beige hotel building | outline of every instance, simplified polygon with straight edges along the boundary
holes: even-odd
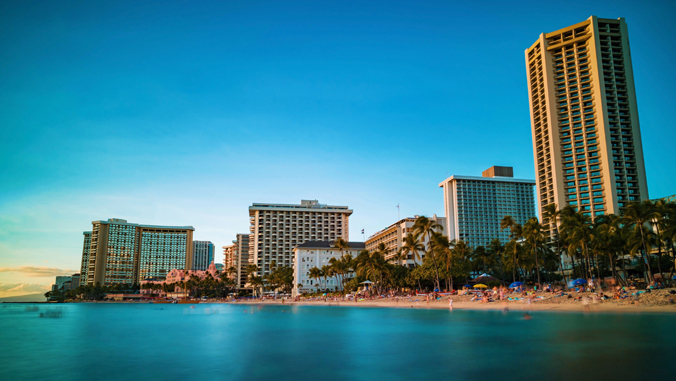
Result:
[[[369,237],[365,243],[365,248],[370,252],[376,251],[378,246],[382,243],[386,246],[386,252],[384,256],[387,261],[391,261],[398,251],[402,249],[403,245],[403,241],[406,236],[413,233],[413,226],[418,216],[403,218],[402,219],[382,230],[377,232]],[[442,229],[437,231],[441,233],[446,231],[446,219],[443,217],[438,217],[434,214],[430,219],[441,225]],[[421,261],[416,261],[413,254],[408,254],[405,262],[400,264],[412,267],[416,262],[420,265]],[[423,237],[423,245],[427,248],[428,241],[428,237]],[[418,253],[420,259],[424,258],[425,253],[422,251]]]
[[[293,266],[294,258],[293,248],[308,241],[334,241],[339,237],[349,241],[349,216],[354,212],[346,206],[334,206],[321,204],[316,200],[302,200],[300,204],[262,204],[255,203],[249,207],[250,222],[249,251],[249,259],[260,268],[258,276],[263,276],[271,272],[270,264],[274,260],[278,266]]]
[[[587,20],[550,33],[542,33],[535,43],[525,51],[536,176],[537,198],[540,207],[555,203],[559,209],[570,205],[592,217],[605,214],[618,214],[628,202],[648,200],[648,193],[627,25],[624,19],[603,19],[592,16]]]
[[[236,283],[236,288],[244,288],[247,283],[247,276],[246,267],[251,263],[249,260],[249,244],[250,234],[237,234],[237,240],[232,241],[233,245],[223,246],[224,262],[224,270],[227,270],[232,267],[236,269],[236,272],[233,277]]]

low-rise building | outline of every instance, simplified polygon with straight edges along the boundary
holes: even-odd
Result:
[[[340,282],[336,276],[324,278],[316,279],[310,277],[310,270],[315,267],[320,268],[329,265],[331,258],[335,258],[339,259],[342,255],[349,254],[354,258],[365,248],[364,242],[348,242],[349,248],[341,252],[338,248],[334,247],[334,241],[309,241],[299,245],[294,248],[294,281],[293,296],[304,293],[313,292],[320,290],[327,290],[334,291],[341,290]]]
[[[218,281],[220,279],[216,269],[216,265],[212,262],[205,271],[199,270],[171,269],[166,275],[166,279],[154,280],[141,280],[141,288],[140,292],[143,294],[158,294],[163,297],[166,293],[162,290],[152,291],[143,286],[149,284],[157,284],[161,285],[170,284],[174,284],[175,288],[174,292],[183,292],[182,285],[183,282],[188,280],[192,277],[195,276],[201,280],[206,279],[209,275]]]

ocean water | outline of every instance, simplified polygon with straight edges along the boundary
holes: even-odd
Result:
[[[652,378],[673,379],[676,369],[676,314],[597,314],[534,312],[528,321],[521,312],[367,308],[310,306],[250,306],[217,304],[179,305],[157,304],[83,304],[44,305],[0,304],[0,380],[295,380],[299,381],[332,380],[403,380],[426,379],[452,380],[531,379],[563,380],[610,379],[635,380]],[[60,317],[40,317],[41,313]]]

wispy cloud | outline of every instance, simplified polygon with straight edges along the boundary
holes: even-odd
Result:
[[[50,290],[52,288],[48,285],[38,284],[20,283],[10,284],[4,283],[0,283],[0,296],[16,296],[25,294],[29,294],[45,292]]]
[[[63,269],[46,267],[26,266],[21,266],[19,267],[0,267],[0,273],[6,273],[10,272],[23,274],[24,276],[31,277],[45,277],[60,276],[71,275],[77,271],[67,269]]]

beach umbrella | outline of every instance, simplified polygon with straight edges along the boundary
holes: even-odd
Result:
[[[485,274],[483,274],[477,277],[478,278],[473,279],[473,282],[477,283],[486,284],[492,282],[500,282],[500,280],[492,276]]]
[[[368,280],[365,281],[360,283],[361,284],[371,284],[374,283]]]
[[[475,287],[473,288],[486,288],[489,287],[483,284],[477,284],[473,286]]]
[[[524,285],[522,281],[521,283],[520,281],[518,282],[514,282],[511,284],[510,284],[509,288],[516,288],[520,287]]]
[[[472,288],[472,286],[468,284],[467,284],[462,287],[464,288]]]
[[[573,288],[573,287],[582,285],[587,283],[587,281],[583,279],[579,278],[578,279],[568,282],[568,288]]]

